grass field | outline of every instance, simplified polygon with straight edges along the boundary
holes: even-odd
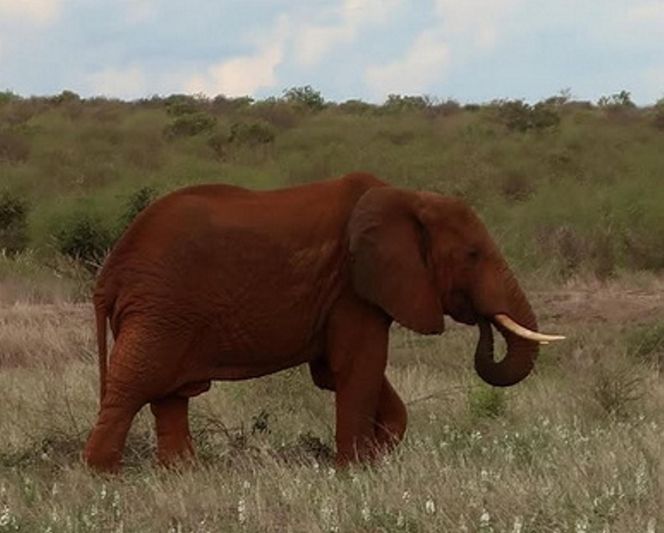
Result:
[[[0,531],[315,532],[655,532],[664,530],[664,174],[664,104],[638,109],[621,93],[597,105],[555,97],[535,106],[502,101],[477,106],[393,96],[383,105],[324,103],[305,91],[298,99],[207,99],[177,96],[128,103],[101,99],[82,100],[69,92],[51,98],[23,98],[0,92]],[[391,337],[389,376],[409,407],[409,429],[404,443],[381,464],[342,471],[333,469],[333,396],[315,388],[305,367],[246,382],[220,383],[193,401],[192,424],[199,462],[176,471],[153,466],[154,431],[149,409],[139,413],[129,437],[123,474],[113,477],[94,476],[82,466],[79,455],[97,411],[97,363],[89,294],[95,265],[126,224],[151,198],[186,184],[222,181],[255,188],[281,187],[325,178],[355,170],[370,171],[394,184],[461,196],[475,207],[495,237],[530,298],[543,330],[564,333],[569,340],[543,348],[535,373],[517,386],[503,391],[485,386],[471,369],[476,330],[452,324],[441,337],[423,337],[395,327]]]
[[[528,290],[542,323],[569,336],[569,341],[542,350],[537,372],[517,387],[501,391],[484,385],[473,373],[471,358],[476,332],[471,328],[453,326],[441,337],[422,337],[395,327],[391,339],[389,375],[408,406],[410,418],[408,436],[398,451],[378,465],[336,472],[333,462],[333,395],[315,389],[304,367],[248,382],[220,383],[193,402],[192,423],[200,462],[175,472],[153,466],[154,433],[149,409],[140,413],[130,435],[122,475],[102,478],[88,473],[80,461],[80,451],[97,409],[97,376],[91,307],[65,302],[0,306],[0,406],[0,531],[271,531],[324,532],[388,531],[655,532],[664,527],[664,466],[661,460],[664,441],[664,386],[660,375],[664,361],[664,284],[660,278],[646,277],[609,283],[577,282],[553,289]]]

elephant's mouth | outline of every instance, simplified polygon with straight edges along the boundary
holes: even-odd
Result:
[[[461,292],[453,292],[443,303],[443,308],[447,310],[447,314],[456,321],[468,325],[476,325],[481,316],[475,309],[469,297]]]

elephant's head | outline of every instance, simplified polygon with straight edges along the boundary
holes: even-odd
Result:
[[[472,209],[460,200],[432,193],[408,191],[391,187],[379,187],[368,190],[357,202],[348,225],[352,280],[357,293],[379,307],[404,326],[421,333],[429,334],[443,332],[445,313],[460,322],[479,326],[480,336],[475,355],[475,368],[484,381],[497,386],[509,386],[525,378],[533,367],[539,343],[560,338],[539,334],[536,318],[526,297],[486,228]],[[491,324],[503,335],[507,344],[507,354],[499,363],[494,360]]]

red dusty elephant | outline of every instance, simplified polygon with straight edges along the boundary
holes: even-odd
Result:
[[[254,191],[220,184],[185,187],[158,200],[139,215],[113,249],[100,272],[94,295],[100,358],[101,404],[98,420],[89,437],[84,455],[89,466],[101,471],[118,470],[127,433],[135,414],[148,402],[156,419],[158,459],[164,464],[194,454],[188,426],[188,399],[209,389],[212,380],[247,380],[308,362],[315,384],[336,393],[336,440],[338,465],[369,459],[399,443],[406,429],[406,408],[385,375],[389,328],[393,320],[421,334],[438,334],[444,331],[444,314],[462,323],[479,326],[480,336],[475,355],[475,368],[482,379],[495,386],[511,386],[529,375],[540,343],[556,338],[539,334],[532,308],[481,220],[460,200],[435,194],[395,188],[369,174],[355,173],[336,179],[282,190]],[[493,359],[492,325],[506,338],[507,354],[499,363]],[[110,360],[106,361],[106,322],[108,318],[115,339]]]

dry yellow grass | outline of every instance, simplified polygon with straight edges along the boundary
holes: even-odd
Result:
[[[421,337],[395,327],[392,337],[389,374],[409,406],[410,420],[407,438],[399,450],[377,466],[335,471],[329,458],[333,439],[333,397],[315,388],[303,368],[248,382],[216,384],[211,391],[193,401],[192,424],[199,452],[199,463],[176,471],[153,467],[154,435],[149,411],[140,412],[129,437],[123,474],[111,478],[92,475],[81,464],[79,454],[97,409],[97,377],[91,309],[86,304],[15,305],[0,307],[0,532],[9,531],[276,531],[310,532],[405,531],[533,532],[562,531],[656,532],[664,528],[664,449],[664,385],[658,369],[662,355],[652,335],[664,335],[661,281],[624,286],[570,286],[561,291],[530,291],[543,323],[567,334],[571,340],[543,350],[536,374],[512,389],[497,391],[482,384],[472,371],[471,355],[476,333],[472,329],[452,326],[439,338]]]

